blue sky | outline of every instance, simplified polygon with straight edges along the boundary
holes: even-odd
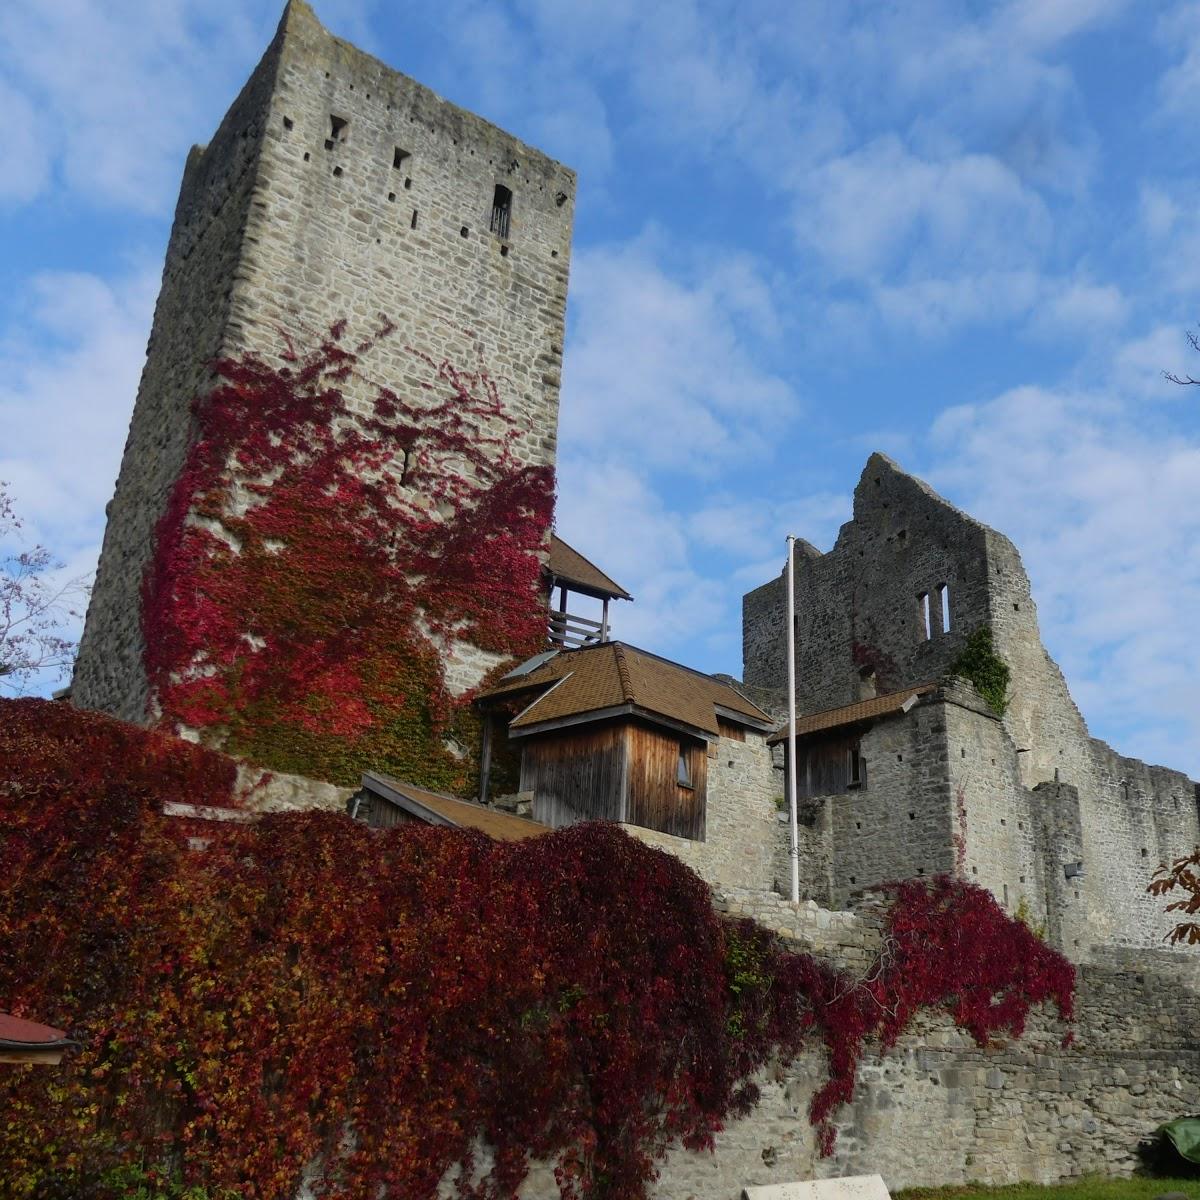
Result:
[[[1113,0],[703,2],[611,0],[324,0],[316,9],[329,28],[576,168],[579,184],[561,420],[559,529],[637,596],[615,612],[618,635],[704,669],[740,672],[740,594],[779,572],[788,530],[829,548],[868,452],[880,448],[1018,544],[1032,578],[1044,634],[1094,732],[1127,753],[1200,773],[1200,651],[1194,629],[1200,594],[1200,390],[1172,387],[1163,370],[1200,372],[1183,334],[1196,323],[1200,254],[1200,3]],[[0,220],[0,469],[31,529],[78,573],[94,563],[135,391],[180,173],[189,144],[206,139],[269,40],[282,7],[274,0],[42,0],[0,8]]]

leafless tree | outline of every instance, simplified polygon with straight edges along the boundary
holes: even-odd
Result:
[[[62,567],[42,545],[19,549],[21,526],[5,484],[0,481],[0,693],[19,695],[44,672],[54,672],[60,679],[68,673],[75,658],[76,641],[62,635],[64,625],[80,617],[89,590],[83,578],[59,581],[52,576]]]

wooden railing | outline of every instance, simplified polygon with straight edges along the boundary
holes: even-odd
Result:
[[[549,640],[551,644],[564,647],[576,647],[600,643],[608,640],[608,628],[606,622],[573,615],[562,611],[550,611],[549,616]]]

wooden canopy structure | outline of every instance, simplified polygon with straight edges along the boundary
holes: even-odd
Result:
[[[553,607],[555,589],[559,592],[557,609],[551,608],[549,620],[549,640],[552,645],[567,647],[585,645],[609,641],[609,603],[614,599],[633,601],[633,597],[595,565],[553,532],[550,536],[549,558],[546,569],[550,602]],[[572,592],[603,601],[601,621],[568,613],[567,596]]]

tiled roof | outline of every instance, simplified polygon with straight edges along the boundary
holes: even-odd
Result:
[[[796,736],[800,736],[824,731],[887,715],[904,709],[909,700],[934,690],[935,684],[925,683],[844,706],[798,717],[796,723]],[[787,739],[786,727],[768,739],[770,745]]]
[[[511,730],[529,729],[549,722],[630,706],[716,736],[718,707],[728,711],[725,718],[761,729],[774,726],[769,716],[735,690],[712,677],[619,642],[609,642],[598,645],[562,651],[530,673],[502,681],[479,697],[486,701],[540,688],[542,693],[510,722]]]
[[[411,814],[430,823],[477,830],[496,840],[507,841],[529,838],[550,832],[550,827],[529,819],[487,808],[475,803],[428,791],[381,773],[369,772],[362,776],[363,787],[402,807]]]
[[[559,582],[567,585],[568,589],[600,598],[633,599],[624,589],[557,535],[552,533],[550,539],[548,570]]]

